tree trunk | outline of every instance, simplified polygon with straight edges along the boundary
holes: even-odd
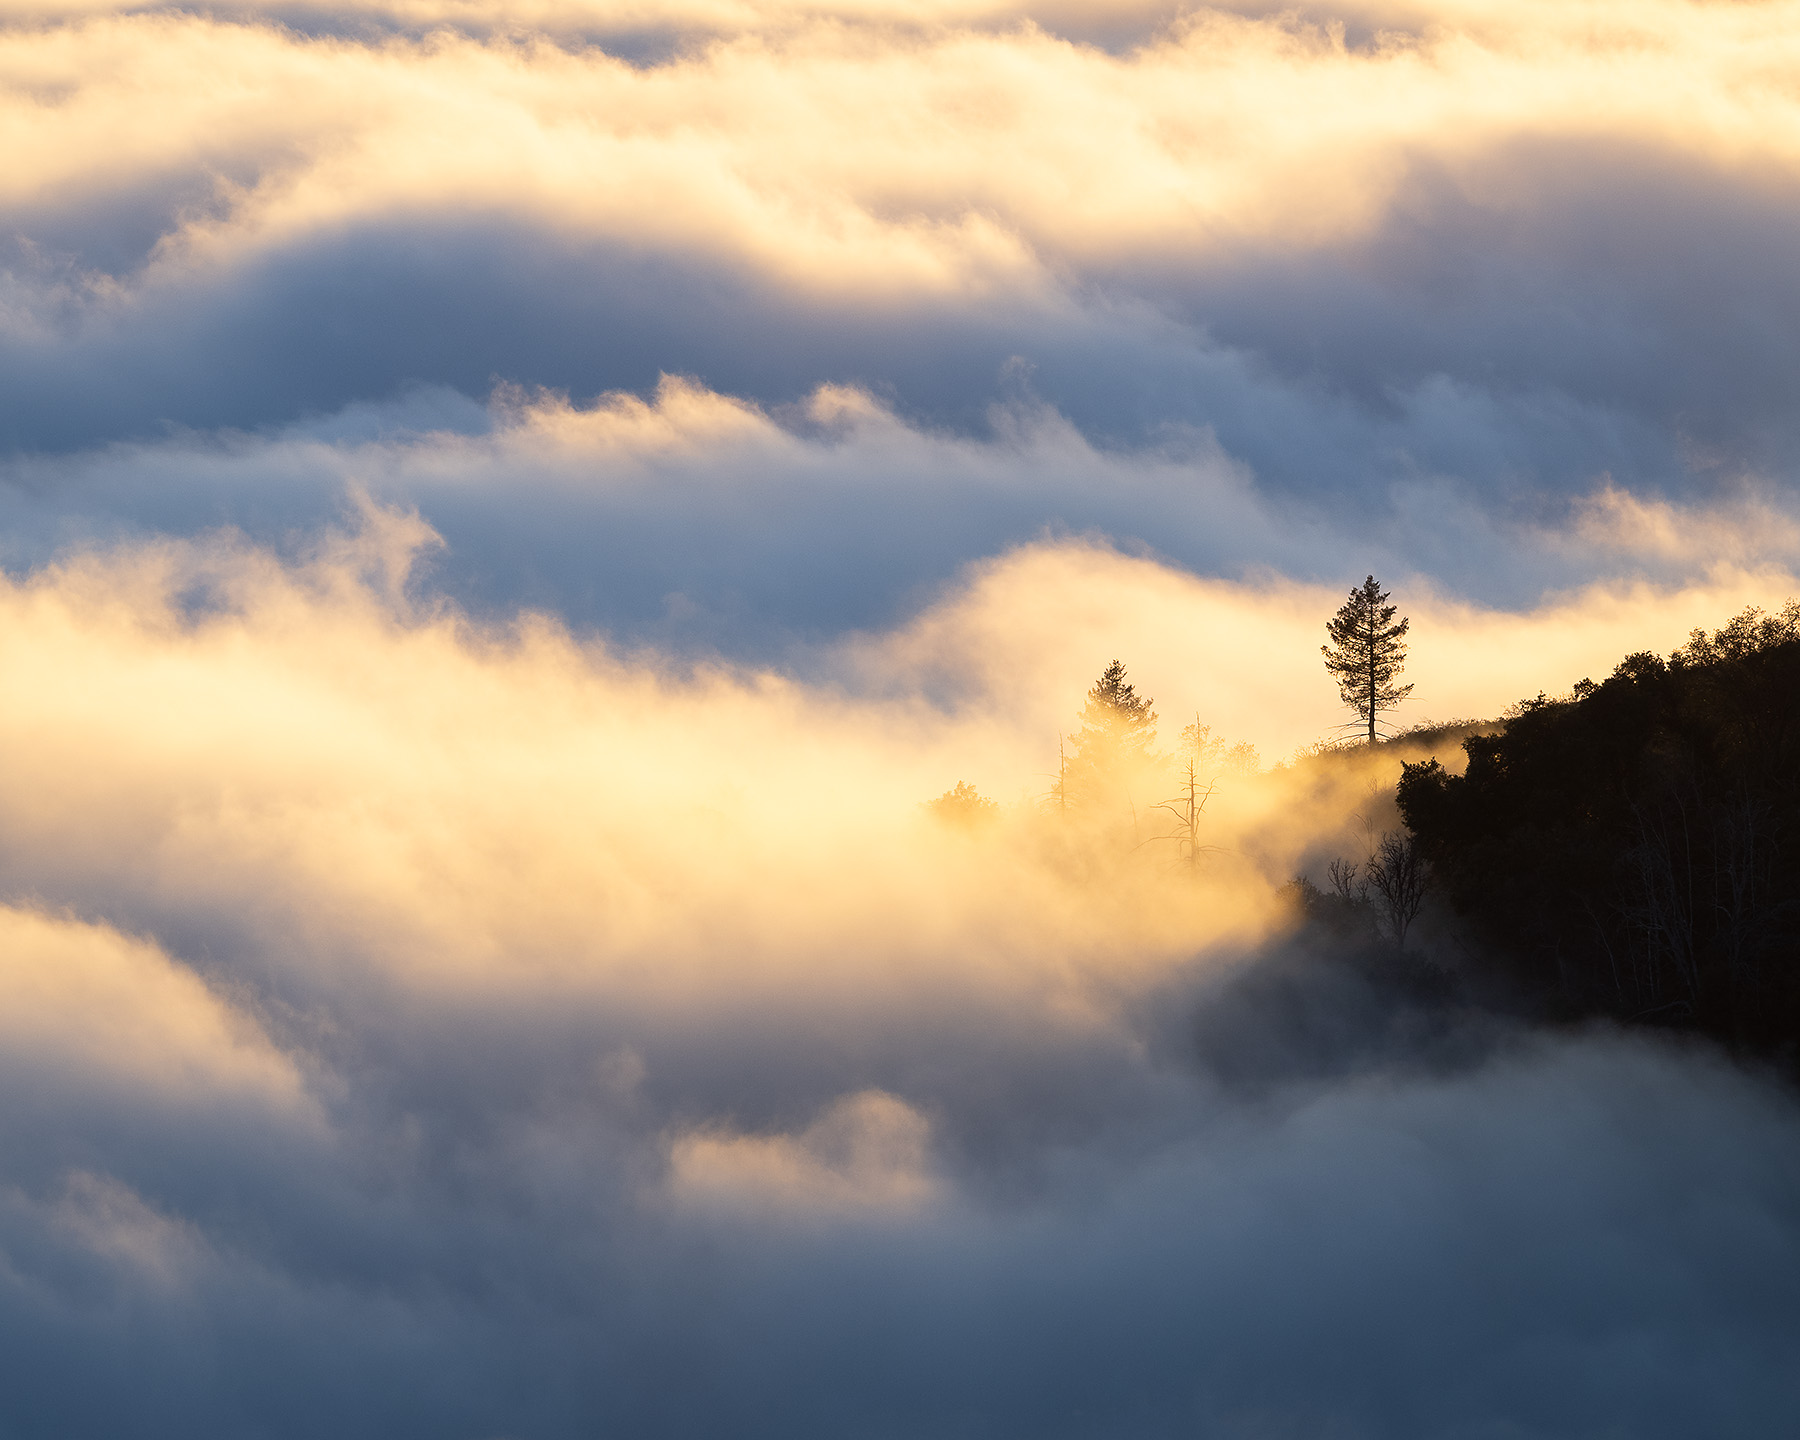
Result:
[[[1376,741],[1376,664],[1375,641],[1375,621],[1372,614],[1368,625],[1369,630],[1368,645],[1368,690],[1367,694],[1368,716],[1368,742],[1372,749]]]

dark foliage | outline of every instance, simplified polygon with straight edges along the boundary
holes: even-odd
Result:
[[[1347,601],[1326,625],[1331,644],[1320,648],[1327,671],[1339,682],[1341,701],[1358,715],[1358,726],[1366,725],[1368,742],[1372,745],[1377,741],[1379,715],[1396,707],[1410,694],[1414,686],[1397,683],[1407,652],[1405,641],[1410,623],[1405,617],[1395,621],[1396,606],[1386,603],[1390,598],[1371,574],[1363,585],[1351,591]]]
[[[1666,662],[1647,652],[1628,656],[1604,683],[1580,682],[1571,699],[1527,701],[1499,732],[1466,739],[1467,773],[1453,777],[1434,760],[1406,766],[1396,798],[1449,903],[1521,992],[1555,1015],[1598,1016],[1697,1029],[1739,1048],[1795,1058],[1800,1034],[1800,607],[1792,603],[1775,617],[1753,609],[1710,636],[1699,631]]]

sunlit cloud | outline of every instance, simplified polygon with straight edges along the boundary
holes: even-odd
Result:
[[[1794,282],[1782,243],[1797,129],[1782,60],[1794,29],[1784,7],[1671,4],[1620,7],[1352,7],[1308,12],[1120,10],[1129,43],[1089,43],[1077,8],[944,7],[903,21],[880,7],[380,9],[16,11],[0,32],[0,122],[18,159],[0,183],[13,237],[0,274],[0,362],[23,388],[8,444],[62,450],[162,426],[276,425],[432,381],[483,394],[494,378],[598,392],[681,371],[761,403],[795,403],[822,384],[894,388],[905,410],[966,431],[996,396],[1009,354],[1037,363],[1043,394],[1088,435],[1154,439],[1164,425],[1206,427],[1267,486],[1320,498],[1440,475],[1479,496],[1594,486],[1605,472],[1632,491],[1708,484],[1707,447],[1761,474],[1791,470],[1793,440],[1779,383],[1781,322],[1736,324],[1738,312],[1787,315]],[[679,41],[647,63],[604,46],[652,20]],[[1726,229],[1699,248],[1684,216],[1711,212]]]
[[[6,586],[0,656],[15,692],[0,738],[34,762],[0,779],[12,883],[60,905],[104,904],[136,925],[197,905],[286,965],[376,964],[403,985],[491,987],[528,972],[665,1008],[793,987],[878,1009],[895,984],[971,989],[1007,1003],[1080,1003],[1084,979],[1128,965],[1143,974],[1257,932],[1302,848],[1341,815],[1297,816],[1278,776],[1247,782],[1218,808],[1219,840],[1268,857],[1263,873],[1221,863],[1197,906],[1165,891],[1159,865],[1107,864],[1101,890],[1073,885],[1033,830],[1084,689],[1109,658],[1124,655],[1165,716],[1165,746],[1192,716],[1276,759],[1333,734],[1341,717],[1316,653],[1322,620],[1342,598],[1322,585],[1209,581],[1093,542],[1041,543],[984,564],[912,621],[821,657],[819,683],[715,662],[693,669],[620,654],[541,615],[483,626],[441,602],[409,599],[408,570],[433,537],[413,515],[372,508],[294,563],[229,536],[144,542],[72,558]],[[1767,574],[1725,573],[1676,589],[1597,586],[1515,616],[1421,593],[1411,608],[1421,715],[1492,716],[1522,696],[1599,672],[1629,649],[1674,647],[1694,624],[1779,595]],[[918,806],[961,778],[1015,807],[1003,836],[978,844],[933,825]],[[938,947],[979,932],[988,959]]]
[[[131,939],[103,926],[10,907],[0,914],[5,935],[0,1043],[15,1096],[28,1107],[33,1093],[50,1084],[78,1092],[94,1090],[153,1108],[242,1108],[246,1116],[302,1128],[318,1120],[302,1074],[289,1057],[275,1048],[254,1022],[219,999],[190,971],[145,941]]]
[[[913,1210],[929,1200],[935,1185],[925,1169],[930,1125],[906,1103],[879,1092],[866,1092],[842,1099],[799,1135],[755,1136],[706,1131],[678,1136],[671,1147],[670,1185],[678,1199],[687,1204],[781,1212],[872,1213]]]
[[[919,33],[841,24],[868,14],[772,10],[789,21],[774,39],[756,26],[645,70],[598,50],[559,48],[516,36],[354,40],[180,14],[137,13],[6,32],[0,51],[13,86],[6,123],[19,159],[2,182],[8,202],[73,206],[124,186],[165,189],[172,209],[145,279],[225,265],[305,235],[392,215],[515,210],[556,231],[636,245],[705,251],[765,273],[782,286],[871,306],[916,293],[1049,292],[1058,270],[1235,245],[1309,246],[1372,226],[1406,168],[1427,156],[1457,174],[1496,146],[1550,136],[1647,144],[1775,178],[1793,163],[1799,130],[1782,57],[1794,29],[1786,8],[1665,5],[1440,14],[1415,34],[1383,28],[1373,47],[1350,51],[1332,24],[1197,11],[1123,55],[1074,44],[1032,27],[995,34],[958,27],[966,12]],[[1492,191],[1508,179],[1469,171],[1463,183]]]
[[[1381,964],[1299,921],[1292,888],[1392,831],[1402,762],[1462,763],[1458,733],[1340,751],[1348,716],[1319,657],[1326,618],[1372,573],[1410,619],[1409,699],[1392,721],[1481,723],[1800,590],[1793,371],[1797,4],[1097,4],[995,0],[319,0],[185,5],[13,0],[0,15],[0,895],[0,1342],[12,1363],[0,1430],[30,1433],[932,1436],[1762,1434],[1799,1404],[1800,1187],[1792,1096],[1766,1078],[1648,1034],[1530,1028],[1522,1000],[1458,990],[1469,954],[1438,934]],[[1063,802],[1087,688],[1115,658],[1158,714],[1149,750]],[[1203,808],[1178,829],[1185,727],[1208,736]]]

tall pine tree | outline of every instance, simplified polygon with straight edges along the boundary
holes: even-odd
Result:
[[[1371,574],[1361,586],[1351,592],[1347,602],[1326,625],[1331,644],[1321,648],[1326,668],[1338,682],[1343,703],[1356,712],[1359,724],[1366,723],[1369,744],[1377,739],[1377,715],[1394,708],[1410,694],[1414,686],[1396,684],[1406,656],[1405,638],[1410,624],[1407,618],[1394,619],[1397,607],[1387,603],[1390,598]]]

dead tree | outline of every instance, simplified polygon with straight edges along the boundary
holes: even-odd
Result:
[[[1203,847],[1199,839],[1201,815],[1216,789],[1216,781],[1201,782],[1198,778],[1199,770],[1196,757],[1190,754],[1185,763],[1185,774],[1181,793],[1151,808],[1168,812],[1176,820],[1176,828],[1171,834],[1155,838],[1176,840],[1190,869],[1196,868],[1201,851],[1212,847]]]
[[[1403,949],[1407,931],[1420,912],[1430,881],[1429,869],[1413,835],[1401,832],[1385,832],[1363,868],[1368,887],[1373,890],[1397,947]]]

